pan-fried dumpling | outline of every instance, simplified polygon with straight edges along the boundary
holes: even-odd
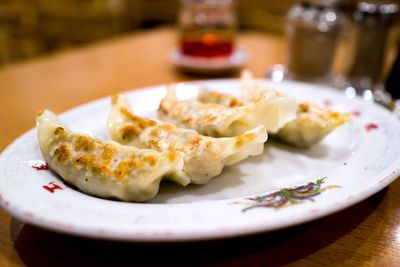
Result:
[[[221,105],[228,107],[238,107],[246,105],[247,101],[238,98],[230,94],[229,94],[213,91],[206,89],[199,89],[197,97],[197,100],[203,103],[213,103]]]
[[[337,127],[343,124],[349,120],[351,114],[331,111],[320,107],[309,102],[299,102],[298,107],[298,114],[297,119],[287,123],[283,128],[278,131],[276,137],[287,143],[300,147],[308,147],[320,141]]]
[[[346,113],[341,113],[328,110],[311,103],[302,101],[304,102],[298,102],[297,109],[297,118],[287,123],[276,133],[271,135],[282,140],[283,141],[296,146],[303,147],[308,147],[320,141],[329,133],[337,127],[345,122],[349,119],[350,115]],[[214,92],[203,89],[199,91],[198,100],[204,102],[217,103],[222,105],[231,106],[233,102],[234,106],[246,105],[244,101],[228,94]]]
[[[220,174],[224,166],[234,164],[252,155],[257,155],[262,153],[267,136],[266,128],[261,125],[239,136],[230,138],[214,138],[201,135],[192,130],[179,128],[169,123],[164,123],[134,115],[132,112],[126,97],[122,95],[117,95],[112,98],[112,110],[108,122],[108,127],[112,139],[122,144],[154,149],[158,151],[182,151],[184,154],[184,163],[183,170],[185,175],[190,178],[191,182],[197,184],[203,184],[208,182],[212,178]]]
[[[160,103],[159,111],[159,115],[161,119],[177,124],[179,126],[192,129],[204,135],[218,137],[222,136],[227,137],[240,135],[253,128],[259,125],[264,125],[268,132],[274,133],[289,121],[294,119],[296,115],[296,104],[294,99],[286,97],[280,97],[275,93],[265,94],[253,101],[238,107],[229,107],[214,103],[206,103],[196,100],[179,100],[176,95],[174,87],[170,87],[166,96]]]
[[[262,95],[270,93],[274,93],[280,96],[284,96],[282,93],[276,90],[266,87],[259,82],[254,78],[252,73],[251,71],[246,69],[241,72],[240,82],[241,90],[240,95],[241,93],[241,98],[242,98],[246,101],[253,101],[258,98]]]
[[[183,167],[183,156],[181,152],[171,151],[161,153],[150,149],[140,149],[133,147],[121,145],[115,142],[96,139],[87,135],[73,133],[62,124],[52,112],[46,110],[38,113],[37,118],[38,139],[42,155],[51,168],[56,172],[66,181],[74,185],[84,192],[96,196],[110,198],[116,198],[126,201],[136,201],[141,202],[149,200],[157,194],[162,177],[167,177],[185,186],[189,181],[177,178]]]
[[[297,102],[297,117],[283,126],[278,132],[272,135],[283,141],[296,146],[303,147],[308,147],[322,140],[323,138],[337,127],[349,120],[350,115],[346,113],[335,112],[318,106],[312,103],[304,101]],[[237,107],[245,105],[246,101],[254,101],[264,94],[268,94],[275,91],[279,96],[284,94],[263,86],[254,79],[250,71],[244,70],[241,76],[241,93],[243,100],[227,94],[205,90],[201,90],[198,96],[198,100],[202,102],[215,103],[223,105],[228,107],[233,105]]]
[[[213,103],[221,105],[227,107],[232,107],[230,108],[243,106],[247,103],[246,102],[232,95],[213,91],[203,88],[202,88],[198,90],[197,100],[204,103]]]
[[[276,137],[290,144],[301,147],[308,147],[320,141],[328,134],[336,128],[346,122],[350,119],[350,114],[337,112],[327,109],[306,101],[297,102],[297,118],[289,122],[275,134]],[[252,74],[249,70],[242,71],[241,80],[241,94],[244,99],[251,102],[263,95],[275,91],[275,90],[264,87],[254,79]]]

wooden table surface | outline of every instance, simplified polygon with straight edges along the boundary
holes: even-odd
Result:
[[[366,200],[343,211],[313,222],[280,231],[252,236],[215,241],[169,244],[155,244],[123,243],[85,239],[55,233],[25,224],[10,217],[4,210],[0,209],[0,266],[191,266],[195,265],[208,266],[274,266],[279,265],[308,266],[400,266],[400,178],[387,188]],[[58,113],[88,101],[122,91],[151,85],[201,78],[179,74],[168,61],[167,54],[174,47],[176,35],[172,29],[162,28],[148,32],[133,34],[94,45],[65,52],[29,62],[17,64],[0,69],[0,97],[1,101],[0,150],[4,149],[9,143],[34,125],[34,115],[37,110],[48,108]],[[264,75],[266,67],[282,62],[284,51],[283,38],[257,33],[244,33],[239,36],[239,43],[252,53],[247,65],[258,77]]]

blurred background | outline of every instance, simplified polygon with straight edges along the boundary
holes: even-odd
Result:
[[[175,25],[180,5],[180,0],[48,0],[0,0],[0,67],[12,63],[51,53],[118,35],[164,25]],[[237,0],[237,15],[240,30],[258,30],[283,35],[286,14],[296,0]]]
[[[29,0],[0,0],[0,68],[10,64],[106,39],[121,35],[145,30],[166,25],[172,26],[177,25],[177,19],[182,1],[177,0]],[[236,14],[239,31],[251,30],[284,36],[288,20],[296,23],[304,17],[296,18],[296,4],[302,3],[302,14],[307,14],[308,7],[303,4],[308,4],[327,2],[338,3],[339,9],[350,19],[360,1],[352,0],[310,0],[306,1],[286,0],[236,0]],[[388,16],[371,12],[368,4],[365,10],[360,11],[363,19],[364,32],[359,34],[359,47],[349,53],[337,56],[335,61],[342,63],[352,58],[359,62],[359,66],[352,66],[363,75],[367,72],[367,76],[371,76],[370,71],[380,74],[382,68],[387,75],[396,56],[400,42],[398,24],[390,35],[385,31],[389,28],[389,20]],[[306,70],[305,66],[313,66],[318,70],[331,64],[322,62],[323,56],[314,57],[318,62],[304,65],[298,63],[306,60],[305,56],[312,56],[316,54],[301,50],[300,43],[306,43],[308,48],[319,44],[314,41],[317,35],[315,31],[311,33],[299,32],[298,39],[292,41],[295,45],[290,49],[291,63],[290,68]],[[310,50],[324,51],[326,58],[332,61],[328,53],[333,53],[334,47],[316,47]],[[350,27],[345,24],[341,35],[355,36]],[[363,58],[367,55],[371,56],[370,51],[375,51],[371,62],[367,64]],[[336,35],[334,40],[325,44],[336,45]],[[379,1],[369,0],[373,3],[383,3],[387,0]],[[353,47],[346,43],[346,38],[342,38],[347,48]],[[387,49],[383,52],[384,47],[391,47],[394,49]],[[392,0],[388,2],[400,3],[400,1]],[[379,61],[386,62],[382,67]],[[394,80],[398,85],[396,73]],[[371,31],[371,24],[376,32]],[[293,16],[290,20],[290,9]],[[344,88],[348,85],[337,85]],[[337,69],[336,73],[344,72]]]

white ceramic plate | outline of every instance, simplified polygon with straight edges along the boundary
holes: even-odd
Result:
[[[0,200],[2,207],[14,216],[29,223],[53,230],[71,234],[108,239],[136,241],[170,241],[220,238],[268,231],[302,223],[327,215],[352,205],[370,196],[389,184],[398,177],[400,164],[400,123],[395,117],[379,106],[356,99],[347,99],[339,92],[325,87],[291,82],[276,84],[263,80],[268,85],[300,99],[308,99],[336,110],[354,113],[353,120],[334,131],[319,144],[308,150],[297,149],[268,141],[263,154],[249,159],[237,165],[224,169],[223,174],[206,185],[182,187],[166,183],[162,184],[160,194],[149,203],[127,203],[101,199],[87,195],[65,185],[57,175],[49,170],[37,170],[31,166],[42,161],[36,138],[36,130],[32,129],[14,142],[2,153],[0,161]],[[110,109],[109,97],[80,106],[61,115],[61,119],[75,131],[88,133],[101,138],[107,138],[106,119]],[[163,85],[127,93],[137,114],[154,117],[160,100],[166,92]],[[217,81],[204,81],[200,84],[213,89],[237,94],[239,86],[238,80],[221,80]],[[178,86],[179,97],[185,98],[196,95],[196,87],[187,82]],[[320,177],[326,180],[316,182]],[[291,188],[291,190],[279,190],[283,188]]]

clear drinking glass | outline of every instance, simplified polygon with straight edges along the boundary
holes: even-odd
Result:
[[[179,24],[179,45],[181,53],[186,56],[209,58],[228,57],[233,53],[235,46],[235,32],[236,26],[235,5],[234,0],[181,0],[181,8],[178,20]]]

